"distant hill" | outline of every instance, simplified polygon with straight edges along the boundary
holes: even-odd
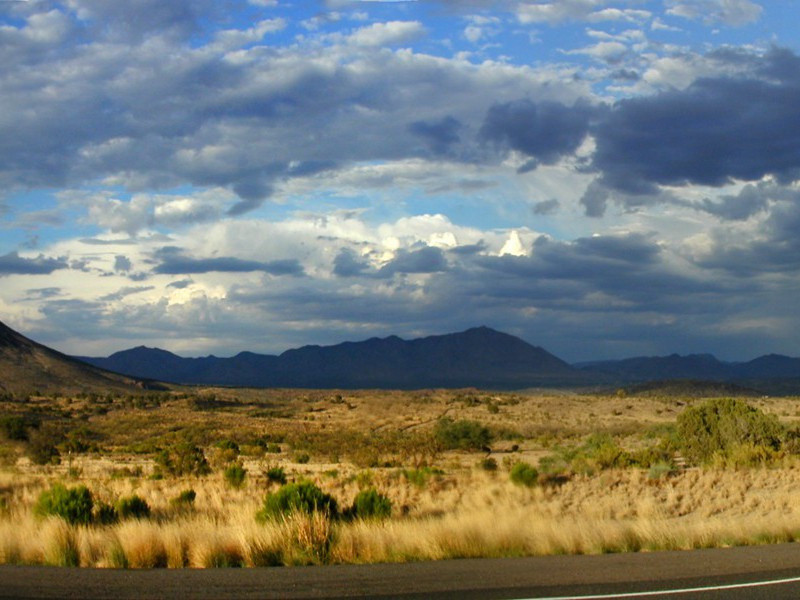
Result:
[[[658,357],[638,357],[613,361],[597,361],[572,365],[582,370],[588,375],[603,376],[611,379],[618,384],[627,384],[643,382],[662,382],[674,380],[689,380],[697,382],[716,383],[726,382],[735,384],[745,389],[770,394],[800,393],[800,358],[795,358],[773,354],[762,356],[747,362],[724,362],[709,354],[695,354],[682,356],[677,354]]]
[[[163,350],[140,347],[116,353],[106,358],[81,358],[93,365],[134,376],[174,382],[269,387],[414,389],[430,387],[479,387],[509,389],[533,386],[581,384],[588,381],[585,374],[541,348],[533,346],[518,338],[486,327],[478,327],[459,333],[434,336],[407,341],[395,336],[328,346],[307,346],[287,351],[278,356],[245,352],[229,358],[183,358]]]
[[[84,363],[35,342],[18,333],[0,322],[0,393],[7,393],[16,396],[23,396],[38,391],[43,393],[54,392],[72,393],[87,392],[105,393],[112,390],[130,392],[150,387],[149,383],[136,378],[112,373]]]
[[[682,356],[677,354],[667,356],[655,357],[637,357],[613,361],[600,361],[588,363],[583,363],[579,366],[588,372],[603,373],[621,380],[632,381],[652,381],[674,379],[725,380],[733,375],[733,364],[720,361],[711,354],[694,354]]]

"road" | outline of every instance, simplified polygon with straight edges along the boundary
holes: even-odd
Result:
[[[16,566],[0,566],[0,598],[78,598],[119,600],[136,599],[316,599],[320,598],[487,599],[524,600],[536,598],[625,598],[734,599],[739,598],[760,599],[800,598],[800,544],[777,545],[723,549],[586,556],[563,556],[499,559],[470,559],[398,564],[248,569],[178,570],[119,570]],[[787,580],[780,583],[750,586],[753,582]],[[710,586],[716,588],[700,592],[684,590]],[[666,589],[683,589],[679,593],[663,594]]]

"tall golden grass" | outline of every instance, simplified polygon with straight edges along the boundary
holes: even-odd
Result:
[[[0,485],[8,502],[0,518],[0,562],[12,564],[39,564],[142,568],[219,567],[405,561],[467,557],[486,557],[683,549],[800,540],[800,469],[784,467],[774,469],[726,470],[691,470],[656,481],[637,470],[607,471],[595,476],[576,477],[560,486],[526,488],[513,485],[505,472],[490,473],[465,469],[441,477],[421,489],[390,471],[376,471],[369,479],[394,501],[395,515],[386,521],[332,521],[324,515],[292,515],[276,522],[259,523],[254,519],[267,487],[254,481],[241,490],[228,489],[220,477],[166,480],[82,478],[99,501],[136,493],[145,498],[154,511],[150,519],[125,521],[111,525],[75,526],[56,518],[37,519],[31,510],[39,493],[53,482],[48,476],[0,472]],[[346,505],[358,492],[358,478],[344,476],[319,478],[318,484]],[[192,509],[178,509],[169,501],[186,488],[197,490],[197,499]]]

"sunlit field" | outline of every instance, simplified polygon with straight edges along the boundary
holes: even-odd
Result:
[[[800,536],[800,462],[796,454],[796,399],[759,398],[746,401],[780,439],[774,443],[740,434],[742,443],[700,461],[681,443],[677,415],[706,403],[704,399],[527,393],[500,394],[471,391],[387,392],[192,390],[140,396],[8,399],[3,404],[2,471],[0,475],[0,561],[13,564],[44,564],[104,567],[220,567],[408,561],[462,557],[487,557],[680,549],[789,541]],[[335,509],[304,510],[299,504],[267,514],[266,499],[278,497],[295,482],[335,501]],[[71,517],[46,508],[43,496],[52,497],[54,484],[73,491],[85,486],[92,503]],[[367,496],[374,504],[358,504]]]

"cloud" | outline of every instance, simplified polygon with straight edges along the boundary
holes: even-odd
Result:
[[[800,177],[800,119],[796,110],[800,97],[799,80],[769,81],[754,76],[701,78],[684,90],[664,92],[652,96],[620,100],[593,131],[597,148],[593,160],[594,167],[602,173],[602,182],[610,188],[633,194],[654,193],[658,185],[681,186],[693,184],[720,186],[736,180],[757,181],[766,176],[774,176],[780,181],[791,181]],[[763,60],[763,67],[774,67],[783,54],[772,53]]]
[[[731,26],[742,26],[758,20],[763,10],[762,6],[750,0],[668,0],[664,3],[668,6],[667,14],[694,20],[702,20],[708,24],[720,23]]]
[[[396,274],[427,274],[441,272],[447,270],[448,266],[444,253],[440,248],[426,246],[417,250],[407,250],[403,249],[399,250],[396,256],[379,270],[378,277],[390,277]]]
[[[456,119],[451,116],[448,116],[441,119],[429,122],[421,121],[417,121],[409,124],[408,128],[410,132],[422,138],[435,154],[446,154],[449,148],[460,141],[459,132],[464,126]]]
[[[132,267],[132,263],[129,258],[123,255],[116,255],[114,262],[114,271],[121,272],[126,272],[130,271]]]
[[[175,281],[168,284],[167,285],[168,288],[185,289],[194,283],[192,279],[183,279],[181,280]]]
[[[132,287],[124,287],[113,293],[102,296],[98,299],[108,302],[116,302],[128,296],[141,293],[155,288],[152,286],[134,286]]]
[[[334,265],[333,274],[339,277],[350,277],[362,275],[368,271],[370,267],[368,262],[360,258],[349,248],[342,248],[334,259]]]
[[[173,247],[165,247],[156,252],[155,258],[161,262],[152,271],[158,274],[198,274],[214,272],[242,273],[259,271],[276,276],[285,275],[299,276],[303,274],[303,267],[297,259],[283,259],[264,262],[240,259],[235,257],[193,258],[184,255],[181,249]]]
[[[498,146],[521,152],[542,164],[554,164],[560,157],[573,153],[587,136],[591,118],[596,110],[585,104],[577,104],[571,107],[557,103],[542,102],[537,104],[529,100],[519,100],[514,102],[493,105],[489,110],[480,131],[481,138]]]
[[[517,9],[517,16],[520,22],[524,24],[545,23],[553,25],[567,21],[588,21],[592,22],[607,21],[639,21],[647,19],[652,15],[649,11],[632,9],[623,9],[605,6],[614,3],[602,0],[561,0],[557,2],[533,2],[519,3]]]
[[[376,23],[359,29],[349,36],[349,42],[359,46],[374,47],[396,45],[408,42],[425,34],[425,28],[420,22],[414,21],[390,21],[392,22]]]
[[[560,207],[560,203],[557,199],[553,198],[553,199],[538,202],[534,204],[533,209],[534,214],[539,215],[552,215],[556,213]]]
[[[55,258],[46,257],[40,254],[37,258],[28,258],[22,257],[16,252],[11,252],[0,257],[0,277],[17,274],[18,275],[46,275],[60,269],[65,269],[69,268],[68,262],[65,257]]]

